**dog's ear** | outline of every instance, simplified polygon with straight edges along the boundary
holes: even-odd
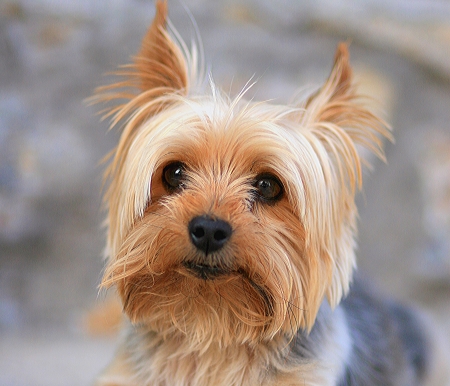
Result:
[[[306,110],[306,114],[305,119],[312,121],[331,121],[337,124],[342,120],[343,104],[354,96],[354,91],[352,85],[352,70],[349,61],[349,55],[347,45],[343,43],[338,45],[335,55],[334,64],[330,76],[323,86],[314,94],[308,99],[305,106]]]
[[[188,78],[186,62],[184,57],[180,49],[172,40],[167,31],[167,2],[159,0],[156,4],[156,14],[153,22],[143,39],[140,51],[135,60],[136,71],[141,83],[140,87],[143,92],[150,90],[156,90],[160,93],[186,90],[188,85]]]
[[[362,185],[362,166],[366,152],[361,152],[360,147],[364,147],[379,157],[384,158],[382,147],[382,137],[390,138],[390,132],[386,124],[368,109],[363,98],[359,95],[353,82],[347,45],[339,44],[331,74],[322,87],[301,106],[300,126],[318,155],[317,162],[322,175],[310,176],[304,185],[312,184],[311,191],[328,192],[324,195],[310,193],[310,197],[315,197],[315,203],[308,208],[305,218],[307,228],[311,230],[308,242],[311,255],[318,256],[327,268],[327,275],[330,279],[324,290],[331,305],[335,306],[348,290],[351,281],[355,260],[354,250],[355,246],[354,236],[356,232],[356,206],[354,201],[356,192]]]
[[[302,126],[317,129],[322,128],[322,134],[335,134],[343,140],[349,140],[348,145],[362,145],[380,158],[385,159],[382,147],[382,137],[392,138],[386,123],[372,113],[367,108],[364,97],[358,94],[353,80],[352,69],[350,65],[348,48],[345,43],[340,43],[335,54],[334,64],[330,75],[325,83],[317,92],[307,99],[303,106]],[[357,167],[357,175],[360,177],[359,165],[353,165]],[[355,183],[361,184],[360,178],[356,178]],[[325,137],[327,143],[330,137]],[[332,126],[338,130],[331,130]]]
[[[161,110],[172,102],[167,97],[176,94],[186,95],[188,91],[190,66],[194,67],[196,63],[188,63],[188,60],[192,60],[184,43],[177,44],[170,35],[167,29],[167,4],[165,0],[158,0],[156,4],[156,15],[142,42],[140,50],[134,58],[133,63],[121,66],[119,70],[111,73],[122,78],[118,82],[98,88],[91,100],[94,103],[108,103],[114,101],[121,101],[118,105],[107,107],[103,112],[103,119],[112,117],[111,127],[116,126],[119,122],[133,115],[133,127],[137,127],[143,121]]]

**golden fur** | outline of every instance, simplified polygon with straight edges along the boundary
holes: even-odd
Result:
[[[131,370],[119,353],[103,384],[139,384],[145,378],[145,385],[263,385],[261,368],[279,368],[279,377],[271,379],[270,384],[292,384],[294,376],[282,371],[282,353],[298,329],[311,330],[324,297],[333,308],[348,291],[355,262],[356,209],[354,197],[362,182],[362,167],[358,147],[363,146],[383,158],[380,136],[390,137],[385,124],[365,107],[353,84],[346,44],[339,44],[331,74],[323,86],[306,101],[290,107],[245,101],[243,94],[231,100],[212,85],[210,94],[198,96],[192,86],[195,82],[196,54],[188,52],[184,44],[173,40],[166,28],[167,5],[159,0],[156,16],[133,63],[117,71],[123,78],[120,82],[100,89],[97,98],[101,102],[126,101],[107,110],[106,117],[112,117],[112,126],[123,124],[122,133],[107,173],[108,239],[108,263],[102,283],[103,287],[117,286],[126,316],[152,336],[142,344],[142,353],[157,351],[148,369]],[[214,254],[215,263],[230,273],[211,280],[203,280],[193,276],[182,264],[186,259],[197,261],[199,253],[189,240],[187,225],[192,217],[206,215],[226,220],[233,228],[232,237],[225,247]],[[260,173],[270,173],[278,177],[285,189],[281,200],[274,205],[255,200],[252,182]],[[174,160],[186,164],[186,179],[182,192],[169,193],[162,182],[163,168]]]

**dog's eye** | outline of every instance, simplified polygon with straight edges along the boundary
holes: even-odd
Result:
[[[255,185],[257,195],[264,200],[269,201],[275,201],[279,200],[282,196],[283,192],[283,188],[281,183],[278,178],[270,174],[263,174],[256,177]]]
[[[179,162],[173,162],[164,167],[162,175],[162,180],[164,184],[169,192],[173,192],[178,189],[182,187],[184,181],[185,173],[185,167],[183,163]]]

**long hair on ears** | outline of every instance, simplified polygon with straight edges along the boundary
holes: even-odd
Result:
[[[156,0],[156,12],[153,22],[142,41],[140,50],[134,58],[133,62],[122,66],[110,75],[119,76],[121,80],[112,84],[96,88],[94,96],[89,100],[93,103],[117,103],[104,109],[102,119],[111,119],[110,128],[117,127],[122,121],[122,132],[118,145],[105,157],[105,161],[112,159],[105,173],[105,184],[109,185],[104,198],[108,208],[107,225],[109,229],[108,241],[106,254],[110,255],[112,244],[117,245],[117,235],[113,230],[120,229],[119,223],[125,214],[118,212],[121,195],[116,193],[122,188],[119,183],[122,179],[116,177],[123,176],[124,160],[138,132],[137,128],[145,121],[170,105],[176,103],[177,97],[187,95],[191,87],[196,85],[198,77],[198,61],[197,48],[194,41],[190,50],[181,38],[177,39],[178,33],[174,30],[170,34],[166,0]]]
[[[362,189],[362,165],[370,166],[367,161],[361,158],[357,147],[361,146],[385,161],[382,137],[392,140],[389,126],[365,107],[363,98],[357,94],[352,76],[347,45],[342,42],[337,48],[333,67],[329,78],[319,90],[299,106],[303,111],[298,120],[301,126],[307,128],[303,133],[317,150],[321,163],[325,188],[315,192],[315,199],[319,202],[314,206],[307,206],[305,221],[311,228],[307,234],[320,236],[308,241],[310,253],[322,255],[322,261],[332,261],[331,283],[325,292],[331,306],[338,304],[343,295],[348,291],[355,263],[355,243],[357,212],[354,200],[356,191]],[[328,212],[325,216],[320,214],[324,211]]]

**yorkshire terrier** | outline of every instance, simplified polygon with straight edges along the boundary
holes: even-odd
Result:
[[[218,90],[211,81],[210,93],[196,94],[197,55],[167,25],[167,2],[158,0],[154,20],[133,63],[118,71],[122,81],[100,89],[98,100],[105,102],[120,100],[120,105],[108,108],[107,116],[112,117],[112,125],[124,124],[107,173],[108,238],[107,245],[108,261],[101,286],[116,286],[128,324],[114,360],[97,381],[97,385],[135,386],[328,385],[430,385],[437,372],[432,340],[420,317],[405,307],[379,298],[353,277],[357,210],[354,199],[361,186],[364,148],[383,159],[382,140],[391,136],[386,123],[368,110],[354,87],[346,44],[339,44],[331,73],[322,87],[305,101],[289,106],[244,100],[244,91],[232,100]]]

